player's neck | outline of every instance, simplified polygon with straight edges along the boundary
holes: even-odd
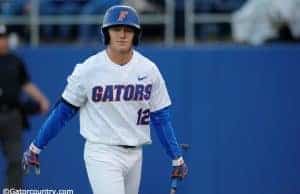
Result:
[[[107,47],[106,51],[108,56],[110,59],[112,61],[117,64],[122,65],[126,64],[131,60],[133,53],[133,51],[131,50],[127,52],[117,52],[113,50],[109,47]]]

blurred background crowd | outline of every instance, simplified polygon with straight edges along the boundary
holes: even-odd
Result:
[[[169,38],[169,43],[187,42],[188,43],[224,41],[228,42],[232,41],[257,45],[268,42],[281,41],[297,42],[300,37],[300,11],[300,0],[191,0],[0,0],[0,24],[6,24],[11,34],[11,40],[14,44],[23,43],[62,43],[93,44],[98,43],[101,35],[99,26],[101,21],[101,17],[107,8],[115,4],[128,4],[136,8],[143,18],[143,41],[150,43],[158,42]]]

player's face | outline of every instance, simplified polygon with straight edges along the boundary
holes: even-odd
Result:
[[[8,51],[8,40],[6,36],[1,36],[0,39],[0,54],[6,54]]]
[[[108,31],[110,38],[110,43],[109,45],[111,49],[117,52],[121,53],[125,53],[130,52],[133,44],[134,33],[135,33],[133,28],[125,26],[115,26],[109,28]]]

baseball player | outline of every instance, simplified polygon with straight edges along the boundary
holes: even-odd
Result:
[[[86,140],[84,151],[84,159],[90,184],[94,194],[138,194],[141,174],[142,156],[142,146],[151,143],[150,132],[150,123],[157,133],[159,138],[167,153],[171,157],[173,166],[172,177],[183,179],[187,173],[187,167],[183,159],[181,150],[177,142],[171,123],[169,109],[171,103],[164,80],[155,64],[134,49],[134,46],[138,45],[141,32],[140,22],[136,11],[131,7],[123,5],[118,5],[110,8],[105,13],[101,29],[106,49],[86,59],[83,63],[77,64],[73,72],[68,78],[68,82],[60,100],[56,104],[23,157],[23,166],[25,171],[32,166],[38,169],[40,164],[38,156],[48,143],[79,110],[80,116],[80,133]]]

